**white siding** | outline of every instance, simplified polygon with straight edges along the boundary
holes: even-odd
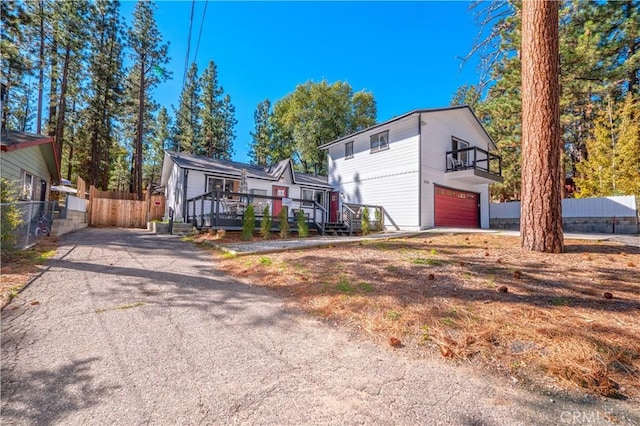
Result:
[[[418,207],[419,185],[418,116],[411,116],[404,119],[356,136],[329,148],[329,184],[344,194],[341,201],[364,204],[379,205],[384,207],[386,213],[385,224],[388,228],[419,229]],[[389,149],[373,153],[370,152],[370,136],[389,129]],[[345,159],[345,142],[353,141],[353,158]]]
[[[476,146],[485,150],[489,150],[489,141],[484,133],[467,109],[430,112],[422,115],[421,120],[424,123],[421,128],[422,160],[422,175],[421,228],[426,229],[434,226],[434,185],[438,185],[461,190],[479,193],[481,205],[480,212],[481,228],[489,228],[489,191],[488,184],[482,184],[476,185],[463,183],[458,180],[450,179],[450,175],[446,174],[446,152],[451,150],[451,140],[453,136],[468,142],[471,147]]]

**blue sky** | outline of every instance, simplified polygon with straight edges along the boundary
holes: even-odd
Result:
[[[439,2],[211,2],[197,1],[195,5],[189,63],[196,61],[200,73],[211,59],[218,65],[219,81],[235,106],[237,119],[234,161],[247,162],[256,105],[267,97],[273,103],[294,90],[297,85],[309,81],[348,81],[355,91],[364,89],[373,93],[378,107],[378,121],[383,121],[416,108],[447,106],[457,88],[466,83],[473,84],[479,80],[476,62],[470,62],[462,68],[460,59],[470,51],[478,31],[467,1]],[[173,72],[173,78],[154,89],[154,98],[171,111],[171,105],[178,106],[183,77],[192,3],[188,1],[158,1],[155,17],[158,27],[169,46],[170,61],[166,67]],[[129,23],[136,2],[122,2],[122,14]],[[197,57],[194,57],[205,4],[206,12]]]

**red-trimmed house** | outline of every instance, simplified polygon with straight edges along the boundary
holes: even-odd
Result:
[[[59,162],[56,155],[53,138],[41,135],[2,129],[1,137],[0,173],[2,177],[14,182],[22,189],[21,196],[21,201],[48,201],[51,186],[57,184],[60,180]]]

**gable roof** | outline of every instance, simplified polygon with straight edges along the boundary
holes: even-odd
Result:
[[[497,149],[495,143],[475,114],[469,105],[458,105],[456,106],[442,107],[438,108],[416,109],[383,122],[379,123],[367,128],[339,138],[335,140],[319,146],[319,149],[327,149],[333,145],[375,129],[395,122],[417,114],[426,114],[435,112],[459,110],[467,109],[477,123],[481,130],[488,139],[492,148]]]
[[[175,162],[179,167],[187,169],[213,173],[220,176],[242,179],[243,170],[246,170],[248,178],[278,181],[287,170],[290,170],[293,183],[304,185],[332,188],[328,183],[328,176],[322,176],[296,172],[290,159],[286,159],[279,162],[274,165],[266,167],[226,160],[212,158],[170,151],[165,151],[165,154]]]
[[[59,163],[54,145],[54,138],[42,135],[3,129],[1,135],[0,149],[4,152],[10,152],[22,149],[39,146],[44,160],[52,177],[52,180],[58,182],[61,177],[59,167]]]

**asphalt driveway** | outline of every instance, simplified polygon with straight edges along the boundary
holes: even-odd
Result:
[[[261,288],[232,281],[218,272],[208,255],[191,244],[137,230],[89,229],[62,237],[59,251],[44,273],[2,311],[1,424],[129,425],[148,424],[453,424],[465,425],[522,424],[606,424],[616,418],[626,424],[640,424],[637,410],[617,401],[569,400],[556,395],[540,395],[514,386],[507,380],[490,379],[441,360],[412,360],[353,336],[340,329],[285,308],[281,299]]]

